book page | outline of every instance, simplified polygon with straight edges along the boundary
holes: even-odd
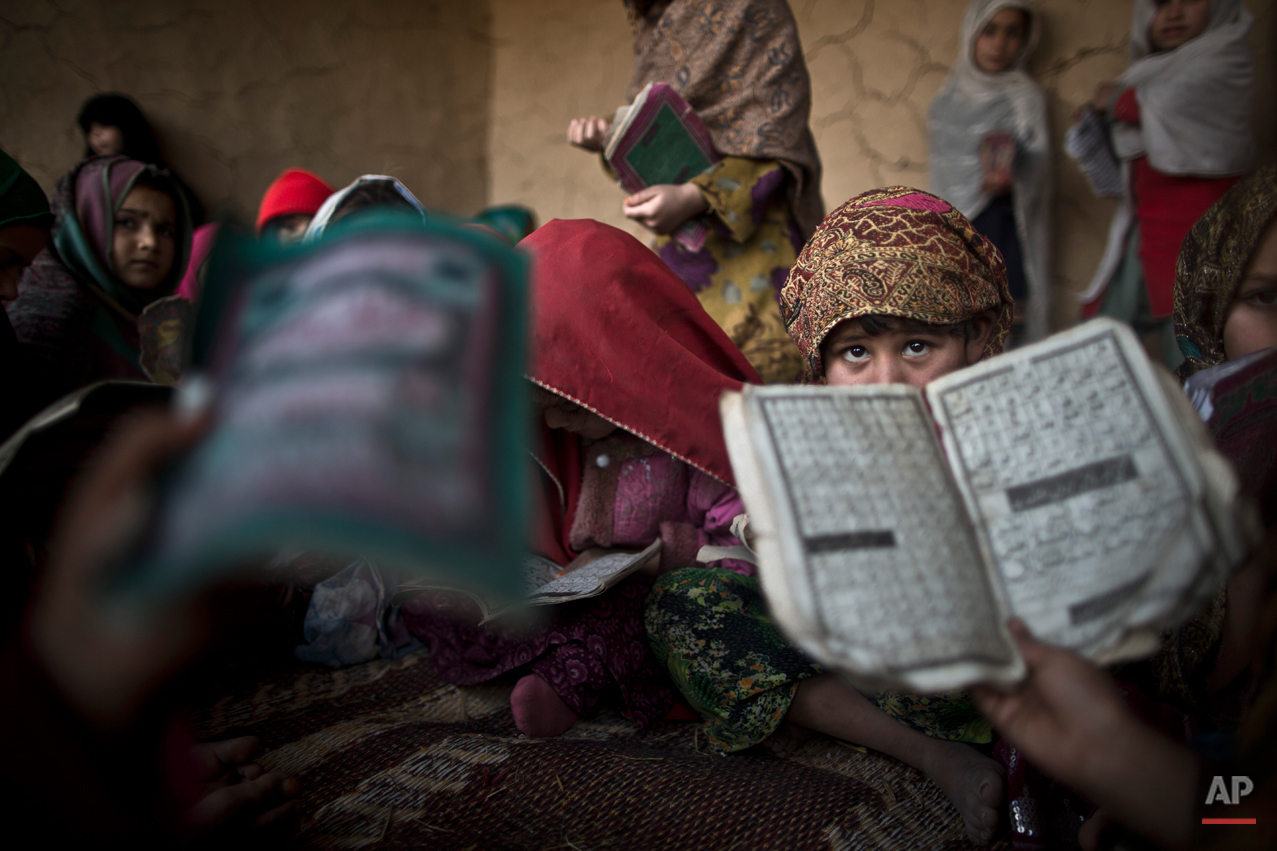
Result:
[[[1042,639],[1095,654],[1112,645],[1134,624],[1156,622],[1175,609],[1199,573],[1213,537],[1197,503],[1200,490],[1188,451],[1177,443],[1175,430],[1162,421],[1169,412],[1137,339],[1115,323],[1098,321],[937,381],[928,390],[937,424],[942,427],[951,464],[1012,609]]]
[[[748,388],[745,398],[754,419],[753,442],[762,459],[762,477],[771,499],[761,500],[742,490],[752,519],[757,505],[771,505],[779,516],[763,523],[776,526],[782,557],[768,541],[760,550],[765,591],[782,584],[802,586],[792,596],[806,601],[802,607],[776,606],[782,625],[822,662],[839,667],[862,681],[892,683],[920,688],[950,688],[974,678],[973,671],[995,676],[1018,663],[1001,627],[1002,619],[959,495],[949,476],[919,392],[903,387],[845,388],[777,388]],[[741,475],[742,487],[756,477]]]

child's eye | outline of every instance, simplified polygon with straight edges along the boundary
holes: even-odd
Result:
[[[135,229],[137,226],[136,220],[129,217],[122,217],[117,219],[115,223],[117,227],[121,227],[127,229]]]
[[[1277,307],[1277,288],[1268,288],[1248,295],[1245,300],[1256,306],[1265,308],[1272,307]]]
[[[904,348],[904,354],[907,356],[920,356],[929,352],[932,348],[932,344],[922,341],[909,341]]]
[[[864,361],[868,356],[868,352],[866,348],[862,346],[849,346],[842,354],[843,359],[854,363]]]

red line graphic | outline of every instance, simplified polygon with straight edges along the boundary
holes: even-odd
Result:
[[[1256,825],[1256,819],[1254,818],[1202,818],[1202,825]]]

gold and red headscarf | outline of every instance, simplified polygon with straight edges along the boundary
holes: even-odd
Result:
[[[906,186],[869,191],[848,201],[825,218],[801,252],[781,292],[781,307],[787,329],[807,361],[808,380],[824,380],[821,345],[828,333],[842,321],[869,315],[884,316],[938,325],[961,324],[988,309],[996,312],[995,326],[981,358],[1000,353],[1010,329],[1015,306],[1008,290],[1005,262],[993,244],[979,234],[962,214],[938,197]]]

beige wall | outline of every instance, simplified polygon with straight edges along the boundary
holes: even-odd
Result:
[[[268,181],[286,166],[307,166],[340,186],[364,171],[394,173],[431,206],[466,214],[487,203],[523,202],[548,217],[593,217],[641,232],[619,216],[620,194],[591,157],[566,145],[563,134],[571,117],[592,113],[608,114],[623,101],[633,60],[629,30],[620,0],[150,0],[0,0],[0,144],[49,188],[77,160],[83,147],[74,119],[82,100],[97,91],[120,90],[133,94],[154,123],[176,168],[210,207],[251,216]],[[824,196],[830,208],[861,191],[893,182],[926,186],[925,111],[957,49],[957,27],[967,0],[792,0],[814,82],[813,126],[825,165]],[[1057,140],[1074,105],[1123,68],[1130,0],[1043,0],[1045,38],[1031,68],[1048,92]],[[1093,199],[1073,164],[1057,155],[1056,282],[1065,291],[1084,287],[1097,259],[1112,203]],[[1277,0],[1246,0],[1259,16],[1254,38],[1260,66],[1260,124],[1267,151],[1272,152],[1277,111],[1272,110]],[[1074,302],[1061,298],[1056,323],[1072,319]]]
[[[591,157],[563,143],[567,121],[580,114],[607,113],[623,101],[632,63],[631,40],[621,0],[493,0],[495,58],[491,140],[490,197],[495,201],[517,201],[534,206],[543,217],[594,217],[642,234],[620,216],[621,191],[609,183]],[[966,0],[792,0],[813,81],[813,127],[825,168],[823,191],[829,209],[866,189],[894,183],[927,186],[926,110],[957,51],[957,35]],[[1043,0],[1044,38],[1030,68],[1048,94],[1057,143],[1075,106],[1089,97],[1097,84],[1124,70],[1131,0]],[[1055,279],[1061,290],[1081,290],[1089,280],[1101,250],[1113,202],[1094,200],[1075,166],[1057,152]],[[1254,40],[1260,60],[1260,121],[1267,149],[1273,149],[1273,47],[1277,23],[1276,0],[1247,0],[1259,17]],[[1056,325],[1068,324],[1076,312],[1074,300],[1058,298]]]
[[[487,134],[491,63],[488,4],[482,0],[133,0],[0,0],[0,146],[28,168],[47,189],[78,160],[84,147],[75,119],[81,103],[96,91],[117,90],[132,94],[157,129],[173,165],[212,210],[230,208],[242,215],[254,214],[264,188],[286,166],[308,167],[338,186],[367,171],[398,175],[425,203],[457,212],[474,212],[487,196]]]

